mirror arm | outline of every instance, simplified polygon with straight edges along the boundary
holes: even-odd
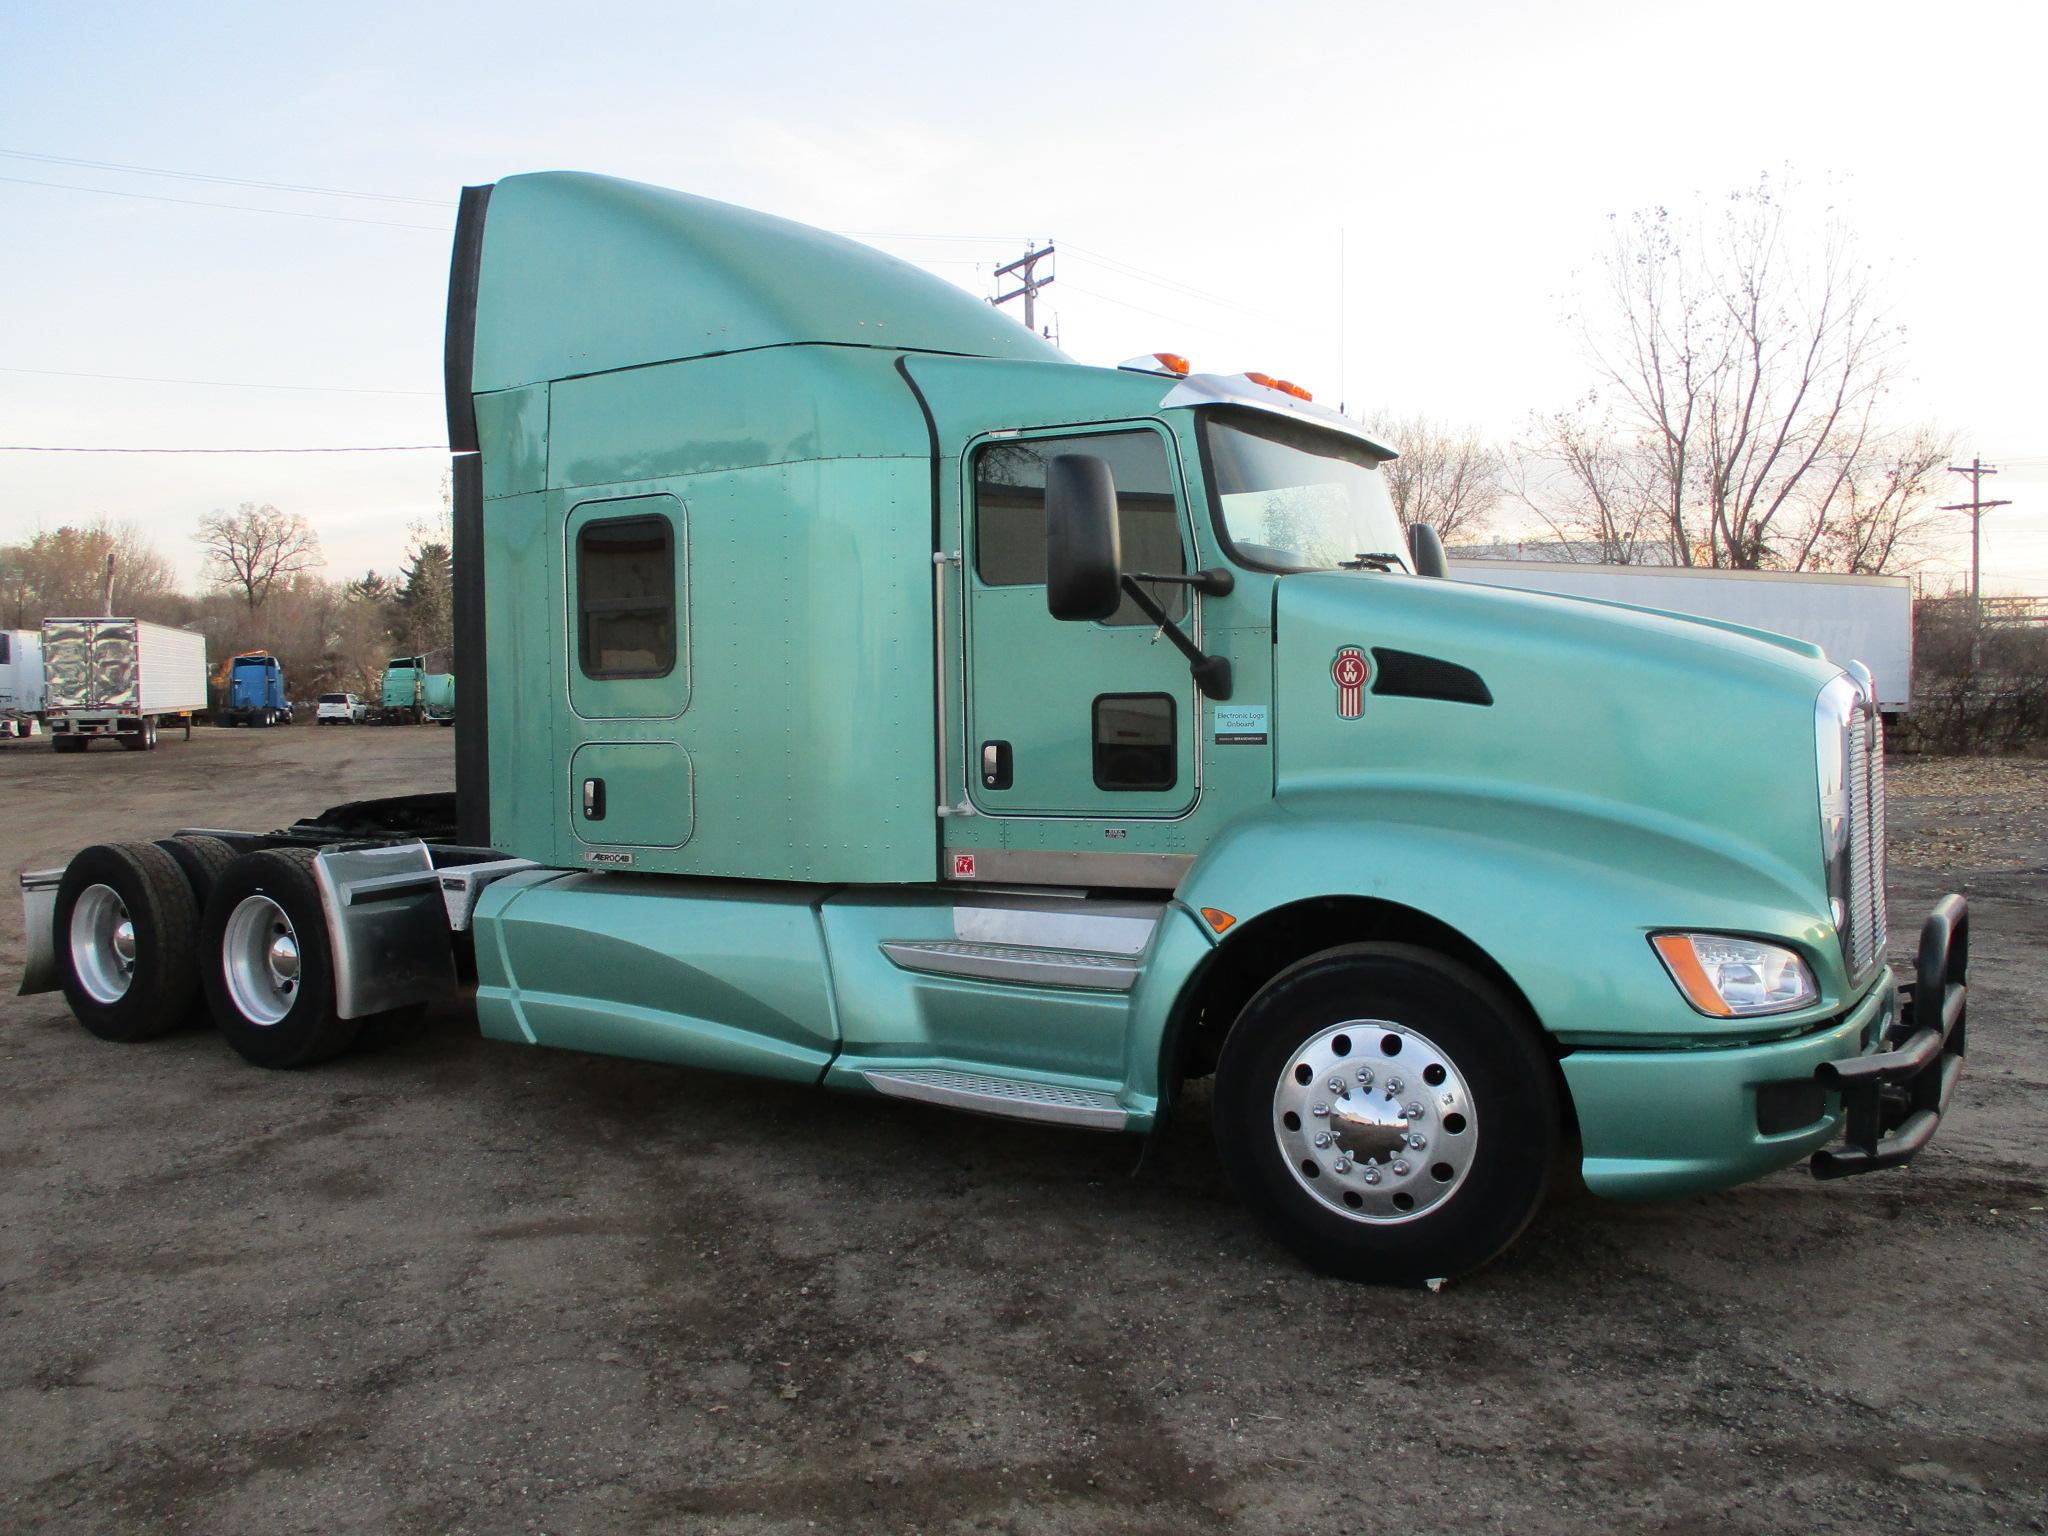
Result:
[[[1135,573],[1127,579],[1143,582],[1182,585],[1208,596],[1226,596],[1233,592],[1235,587],[1234,573],[1227,567],[1211,567],[1192,573],[1159,574]]]
[[[1167,614],[1151,595],[1138,585],[1139,580],[1152,579],[1125,574],[1120,577],[1121,588],[1145,614],[1161,629],[1188,660],[1200,692],[1213,699],[1228,701],[1233,688],[1229,659],[1206,655]]]

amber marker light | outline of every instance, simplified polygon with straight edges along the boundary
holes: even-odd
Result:
[[[1731,1017],[1732,1011],[1709,980],[1688,936],[1674,933],[1655,936],[1652,942],[1673,978],[1692,1005],[1700,1012],[1714,1017]]]
[[[1223,910],[1211,907],[1200,908],[1202,916],[1217,934],[1221,934],[1234,925],[1237,920],[1233,915]]]
[[[1272,387],[1276,388],[1282,392],[1305,401],[1313,401],[1313,396],[1308,390],[1287,380],[1276,380]]]
[[[1178,354],[1159,352],[1152,355],[1165,371],[1185,377],[1191,372],[1191,366],[1187,358]]]
[[[1258,372],[1248,372],[1243,376],[1251,382],[1260,386],[1275,389],[1279,388],[1279,381],[1271,375]]]

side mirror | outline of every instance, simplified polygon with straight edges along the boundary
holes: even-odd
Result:
[[[1447,576],[1447,559],[1442,541],[1436,530],[1430,524],[1418,522],[1409,526],[1408,538],[1412,560],[1416,573],[1421,576],[1441,578]]]
[[[1091,455],[1057,455],[1048,461],[1046,483],[1047,606],[1053,618],[1061,620],[1099,621],[1108,619],[1121,604],[1120,540],[1113,475],[1106,461]]]

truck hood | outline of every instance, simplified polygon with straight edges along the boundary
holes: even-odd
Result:
[[[1618,605],[1385,573],[1317,572],[1286,576],[1275,583],[1274,720],[1277,795],[1281,800],[1328,791],[1362,791],[1393,815],[1472,817],[1609,828],[1607,835],[1711,848],[1825,912],[1814,735],[1816,696],[1839,670],[1805,642]],[[1335,669],[1346,649],[1357,648],[1368,677],[1348,700]]]

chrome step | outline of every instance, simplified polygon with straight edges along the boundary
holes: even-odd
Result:
[[[890,1071],[867,1069],[861,1074],[876,1091],[886,1095],[992,1115],[1093,1129],[1122,1130],[1128,1122],[1127,1112],[1110,1093],[945,1069],[903,1069]]]
[[[921,973],[1029,985],[1115,992],[1129,991],[1140,972],[1135,957],[1033,946],[954,940],[888,940],[881,943],[882,950],[897,966]]]

